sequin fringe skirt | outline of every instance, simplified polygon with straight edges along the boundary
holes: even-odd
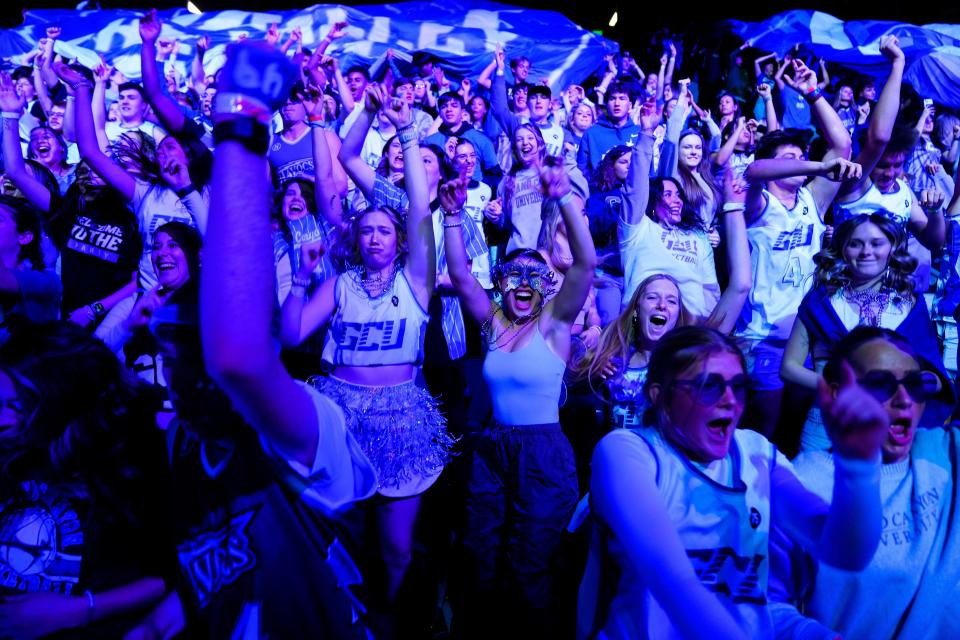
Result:
[[[447,432],[445,420],[438,410],[435,399],[412,381],[392,386],[368,386],[352,384],[333,377],[313,376],[308,382],[339,405],[344,412],[347,426],[378,473],[379,493],[389,497],[409,497],[423,492],[433,484],[450,458],[455,441]]]

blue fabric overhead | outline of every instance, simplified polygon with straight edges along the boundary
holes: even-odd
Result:
[[[533,10],[483,1],[449,0],[442,2],[412,2],[354,7],[339,5],[317,5],[301,10],[273,12],[219,11],[193,15],[184,9],[159,11],[164,24],[163,38],[179,39],[178,63],[190,64],[195,38],[209,34],[213,47],[206,57],[208,74],[222,64],[225,45],[244,34],[252,38],[262,38],[271,24],[279,22],[283,39],[292,28],[300,26],[305,48],[314,48],[335,22],[345,20],[350,24],[347,36],[335,42],[328,52],[338,54],[343,70],[354,63],[368,65],[389,48],[410,52],[428,52],[438,58],[451,75],[476,77],[490,61],[497,41],[505,44],[508,59],[524,54],[534,62],[529,81],[539,82],[545,76],[555,91],[602,68],[604,54],[618,51],[618,45],[578,26],[558,12]],[[124,10],[86,11],[60,10],[27,11],[24,26],[6,33],[35,44],[49,26],[61,26],[62,34],[56,45],[57,52],[69,56],[79,56],[84,64],[96,65],[99,53],[129,77],[140,77],[138,21],[143,12]],[[23,52],[9,46],[0,56],[10,57]]]
[[[905,79],[923,96],[950,107],[960,108],[960,26],[942,24],[919,26],[900,22],[863,20],[845,22],[826,13],[804,10],[782,12],[760,23],[729,21],[733,31],[753,47],[783,55],[799,42],[802,50],[860,72],[880,78],[885,77],[889,66],[879,51],[879,42],[882,36],[892,34],[897,36],[907,59]]]

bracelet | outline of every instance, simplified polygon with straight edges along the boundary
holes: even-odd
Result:
[[[324,120],[323,116],[319,114],[312,114],[307,117],[308,123],[322,123]]]
[[[463,226],[463,221],[461,220],[456,222],[450,223],[446,223],[445,221],[442,225],[444,229],[449,228],[459,227]]]
[[[321,121],[308,121],[307,124],[309,128],[314,129],[324,129],[325,127],[323,122]]]
[[[398,137],[402,145],[406,145],[412,142],[418,142],[418,136],[416,131],[412,124],[404,127],[398,130]]]
[[[3,111],[0,115],[4,119],[18,120],[21,118],[21,114],[16,112]]]
[[[75,101],[76,97],[75,95],[69,94],[68,94],[66,98],[67,101]]]
[[[815,103],[818,99],[822,97],[824,91],[818,86],[812,89],[805,94],[804,97],[809,104]]]
[[[292,285],[288,294],[294,297],[300,299],[306,299],[306,287],[299,285]]]
[[[721,211],[725,213],[737,211],[742,211],[746,209],[746,204],[739,202],[728,202],[723,204]]]
[[[597,330],[598,334],[602,334],[602,328],[598,325],[593,325],[584,330],[585,334],[587,330],[588,331],[595,329]]]
[[[76,82],[68,85],[75,91],[80,87],[93,88],[93,84],[88,80],[84,78]]]
[[[267,126],[253,117],[233,117],[216,123],[213,128],[213,136],[216,145],[226,141],[237,141],[254,154],[265,155],[268,149],[270,136]]]
[[[458,216],[462,213],[463,209],[456,210],[452,211],[448,211],[441,207],[440,210],[444,218],[445,217]]]
[[[561,208],[566,205],[573,200],[574,196],[572,189],[558,199],[558,203]]]
[[[293,286],[305,288],[309,287],[311,281],[310,277],[302,278],[295,275],[291,277],[291,281]]]
[[[182,199],[190,193],[197,190],[196,189],[192,182],[180,189],[175,191],[178,198]]]
[[[93,621],[95,609],[95,602],[94,595],[91,590],[86,590],[83,594],[87,597],[88,604],[86,620],[84,626],[89,626]]]

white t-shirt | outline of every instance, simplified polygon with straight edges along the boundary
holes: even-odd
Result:
[[[137,217],[143,250],[139,266],[139,286],[147,292],[158,284],[158,280],[151,261],[151,253],[154,236],[157,228],[171,221],[178,221],[198,229],[201,235],[205,233],[209,203],[209,190],[205,188],[202,193],[194,191],[187,195],[181,200],[173,190],[164,186],[154,185],[137,179],[134,196],[128,205]]]
[[[696,317],[704,318],[710,315],[719,300],[720,290],[714,265],[713,250],[705,233],[678,229],[667,229],[644,215],[637,224],[627,224],[621,219],[618,225],[619,248],[625,276],[622,306],[627,304],[641,282],[653,274],[668,274],[677,280],[685,308]]]
[[[106,123],[105,128],[106,135],[110,143],[116,142],[122,134],[138,131],[151,136],[158,145],[167,135],[164,129],[152,122],[146,120],[139,125],[134,127],[122,127],[119,121],[111,121]]]

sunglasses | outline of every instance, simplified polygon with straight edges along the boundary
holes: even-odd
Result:
[[[701,374],[690,380],[674,379],[673,384],[695,389],[697,402],[703,405],[709,405],[716,404],[724,395],[729,386],[737,402],[743,404],[746,400],[748,385],[748,377],[743,374],[739,374],[728,380],[718,373]]]
[[[891,371],[871,371],[862,378],[858,379],[858,383],[879,402],[885,402],[895,395],[900,385],[902,385],[914,402],[922,403],[941,389],[941,384],[937,375],[929,371],[912,371],[899,380]]]

